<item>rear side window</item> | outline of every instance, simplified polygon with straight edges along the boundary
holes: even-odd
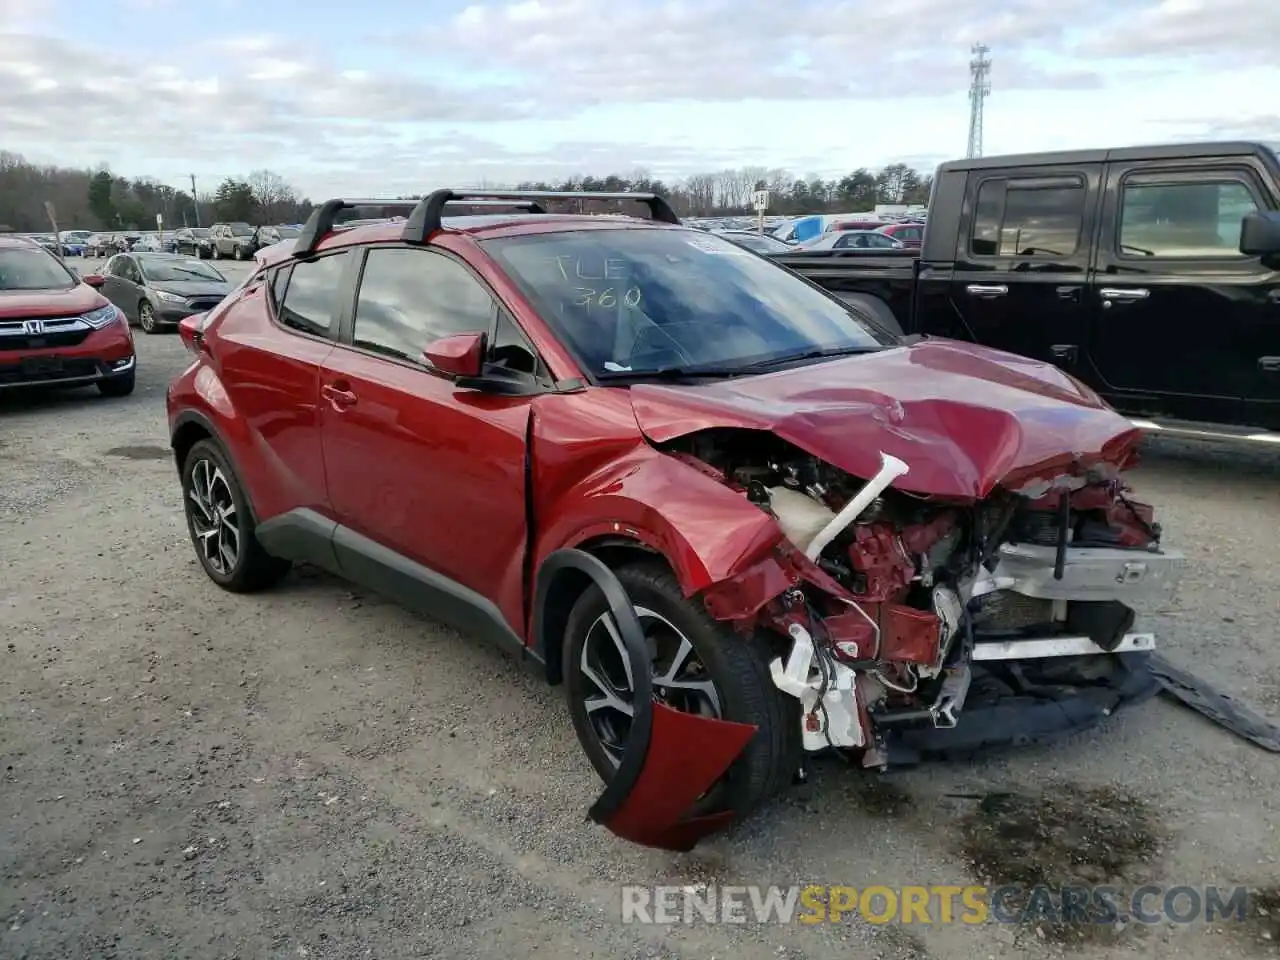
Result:
[[[974,255],[1012,257],[1069,257],[1078,249],[1083,226],[1086,192],[1083,178],[1056,178],[1051,179],[990,179],[983,182],[978,191],[972,226],[971,250]]]
[[[1244,257],[1239,248],[1243,218],[1258,209],[1249,187],[1237,180],[1161,183],[1129,180],[1123,187],[1119,234],[1120,254],[1125,257],[1200,258]]]
[[[347,250],[312,261],[295,263],[292,268],[278,312],[279,321],[287,327],[316,336],[327,336],[330,331],[343,271],[349,255]]]

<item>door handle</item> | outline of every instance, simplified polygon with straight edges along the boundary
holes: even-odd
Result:
[[[1075,362],[1078,357],[1078,345],[1072,344],[1053,344],[1050,348],[1051,353],[1055,359],[1065,360]]]
[[[984,284],[970,284],[966,287],[966,291],[972,296],[991,298],[1003,296],[1008,293],[1008,289],[1007,285],[999,284],[992,285]]]
[[[1117,301],[1132,301],[1144,299],[1149,296],[1149,290],[1142,288],[1111,288],[1105,287],[1100,289],[1099,293],[1103,300]]]
[[[1263,372],[1274,373],[1280,373],[1280,356],[1264,356],[1259,359],[1259,367]]]
[[[357,402],[357,397],[354,392],[332,385],[325,385],[321,387],[321,395],[337,410],[342,410],[354,406]]]
[[[1079,303],[1080,301],[1081,288],[1077,286],[1063,286],[1057,288],[1056,293],[1059,300],[1070,302]]]

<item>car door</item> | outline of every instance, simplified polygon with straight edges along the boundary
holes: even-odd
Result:
[[[136,264],[128,254],[118,254],[109,263],[108,281],[104,293],[126,316],[130,322],[136,322],[138,318],[138,308],[141,297],[140,287],[141,276]]]
[[[517,633],[522,628],[523,560],[527,539],[525,493],[526,436],[533,397],[498,395],[462,388],[430,367],[421,352],[435,338],[466,332],[485,332],[498,345],[522,344],[531,359],[535,354],[483,282],[467,267],[446,253],[407,247],[373,247],[367,253],[356,296],[336,347],[322,370],[324,460],[331,501],[340,522],[373,541],[498,605]]]
[[[276,268],[248,282],[220,316],[218,363],[221,383],[253,440],[255,505],[263,518],[300,508],[331,515],[322,459],[319,383],[321,364],[334,347],[345,272],[355,259],[347,250]]]
[[[1242,220],[1246,214],[1273,206],[1262,180],[1245,159],[1224,159],[1212,165],[1184,160],[1113,162],[1108,170],[1104,222],[1111,226],[1100,239],[1090,305],[1096,317],[1089,357],[1102,393],[1127,413],[1230,424],[1246,422],[1248,405],[1264,406],[1268,387],[1273,401],[1280,400],[1280,370],[1274,378],[1265,373],[1266,358],[1280,358],[1280,303],[1276,270],[1239,251]]]
[[[967,179],[965,203],[967,230],[958,238],[956,262],[950,285],[950,299],[965,336],[976,342],[1054,364],[1073,374],[1078,372],[1091,314],[1085,297],[1102,172],[1101,164],[1076,164],[1025,168],[974,170]]]

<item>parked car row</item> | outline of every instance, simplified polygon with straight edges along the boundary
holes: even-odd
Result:
[[[183,228],[171,235],[172,241],[167,249],[171,252],[190,255],[202,259],[230,259],[244,261],[250,260],[258,250],[286,239],[296,238],[300,233],[298,225],[268,225],[255,227],[243,222],[225,222],[206,227]]]

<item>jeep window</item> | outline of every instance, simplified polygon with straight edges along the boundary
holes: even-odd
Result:
[[[443,337],[466,332],[489,333],[496,305],[487,290],[461,265],[443,255],[421,250],[400,248],[380,249],[369,250],[362,275],[356,306],[353,339],[354,346],[414,362],[422,362],[422,352],[430,342]]]
[[[1083,226],[1086,191],[1083,178],[1055,179],[987,179],[979,188],[973,220],[970,249],[973,254],[981,256],[1022,257],[1068,257],[1076,252]]]
[[[280,322],[286,326],[312,335],[324,337],[328,335],[343,271],[349,255],[347,250],[311,261],[295,263],[279,314]]]
[[[1239,252],[1242,218],[1259,209],[1249,189],[1241,180],[1206,181],[1171,183],[1125,181],[1122,192],[1119,236],[1120,254],[1127,257],[1202,258],[1245,257]]]
[[[253,232],[253,228],[246,223],[238,223],[230,225],[228,230],[231,236],[251,236]]]
[[[44,248],[24,247],[0,247],[0,291],[41,290],[66,290],[76,287],[80,280],[54,256]]]
[[[720,237],[688,229],[638,228],[581,230],[493,239],[483,242],[587,371],[594,376],[633,375],[674,368],[753,372],[756,367],[826,352],[855,352],[878,349],[883,341],[848,309],[787,270]]]

